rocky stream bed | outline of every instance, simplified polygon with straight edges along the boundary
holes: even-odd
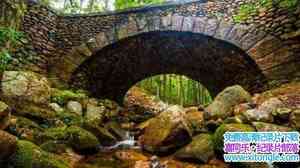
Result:
[[[125,98],[123,107],[112,100],[91,98],[87,92],[79,90],[73,90],[66,88],[53,88],[47,78],[31,72],[15,71],[5,71],[2,77],[0,111],[0,167],[17,168],[216,168],[243,167],[247,168],[288,167],[295,168],[300,165],[296,163],[275,164],[271,165],[264,163],[250,163],[228,164],[223,161],[223,134],[227,131],[298,131],[300,127],[300,84],[296,82],[286,84],[262,93],[251,95],[240,86],[236,85],[226,88],[215,97],[213,102],[206,107],[201,106],[185,107],[177,105],[169,105],[146,94],[138,88],[134,88]]]

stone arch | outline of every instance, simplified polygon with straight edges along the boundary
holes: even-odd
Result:
[[[72,73],[77,69],[77,67],[92,55],[103,48],[120,40],[126,38],[147,32],[158,31],[166,31],[189,32],[197,33],[213,37],[233,44],[245,51],[255,60],[271,53],[280,46],[283,46],[282,42],[274,36],[266,34],[265,32],[261,31],[252,25],[236,24],[229,20],[222,19],[215,17],[198,17],[190,16],[169,15],[165,16],[153,16],[150,18],[137,17],[129,16],[121,25],[115,25],[113,29],[103,32],[98,33],[95,37],[91,39],[79,46],[75,47],[54,66],[53,71],[59,78],[65,81],[69,81]],[[267,51],[262,51],[267,47]],[[258,65],[263,64],[258,61]]]
[[[224,88],[236,84],[240,84],[250,91],[257,91],[264,86],[265,78],[259,68],[249,55],[238,47],[230,43],[202,34],[188,32],[166,31],[153,31],[126,38],[107,46],[95,53],[81,64],[73,73],[70,82],[73,86],[91,91],[95,97],[108,98],[122,102],[122,98],[130,88],[136,83],[148,77],[160,74],[166,74],[173,73],[187,76],[202,83],[210,92],[214,96]]]
[[[175,14],[173,15],[158,16],[154,15],[148,18],[136,16],[128,15],[126,20],[121,23],[106,31],[98,33],[95,37],[77,47],[72,48],[68,54],[64,56],[53,66],[52,71],[57,77],[66,82],[70,82],[73,73],[87,60],[93,55],[97,55],[96,53],[121,40],[140,35],[145,33],[169,31],[184,32],[194,33],[204,35],[216,39],[221,40],[234,45],[246,53],[254,61],[265,76],[267,80],[286,80],[289,73],[290,74],[295,74],[300,68],[298,63],[299,59],[294,51],[290,49],[287,44],[280,39],[259,29],[255,25],[239,24],[235,23],[228,19],[217,17],[189,16],[180,16]]]

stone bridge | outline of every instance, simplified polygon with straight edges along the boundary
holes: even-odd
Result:
[[[77,87],[89,90],[97,97],[103,97],[120,100],[130,87],[141,80],[154,75],[172,73],[185,75],[202,83],[214,95],[226,87],[235,84],[240,84],[250,91],[255,92],[262,90],[271,82],[275,81],[281,83],[300,77],[300,7],[299,2],[292,10],[280,7],[276,4],[269,8],[259,9],[257,14],[249,16],[246,20],[238,22],[232,18],[238,14],[240,6],[250,3],[254,3],[258,0],[226,0],[217,2],[198,1],[181,4],[170,4],[110,13],[83,15],[60,15],[49,9],[35,3],[29,3],[29,10],[24,19],[23,28],[26,32],[32,44],[32,53],[36,54],[29,63],[24,63],[23,68],[50,74],[53,79],[58,79]]]

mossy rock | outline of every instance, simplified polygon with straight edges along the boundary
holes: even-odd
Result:
[[[261,122],[252,122],[252,124],[256,129],[258,131],[263,132],[274,131],[283,132],[296,131],[292,128],[280,125],[273,124]]]
[[[205,163],[214,156],[214,145],[212,136],[209,134],[200,134],[193,138],[192,142],[175,153],[175,157],[181,159],[191,159],[200,161]]]
[[[76,92],[69,90],[64,90],[54,89],[54,87],[51,91],[51,101],[59,104],[60,105],[65,105],[68,101],[72,100],[77,101],[81,101],[83,99],[88,97],[85,93],[81,92],[80,91]]]
[[[45,141],[53,140],[60,141],[70,146],[74,149],[80,152],[84,152],[94,150],[99,146],[99,142],[97,138],[93,134],[86,130],[76,126],[72,126],[68,127],[63,127],[51,128],[45,131],[45,132],[41,137],[42,142],[47,142]]]
[[[120,123],[115,122],[111,121],[113,122],[109,122],[105,124],[105,128],[118,138],[121,139],[121,140],[126,138],[126,131],[122,129],[120,125],[118,124]]]
[[[65,110],[65,111],[60,112],[56,112],[56,117],[60,120],[65,124],[69,126],[71,125],[75,125],[79,126],[82,125],[83,121],[83,120],[82,116],[78,115],[79,114],[69,112]]]
[[[48,120],[49,121],[55,119],[56,115],[55,116],[55,111],[51,110],[48,106],[40,104],[37,104],[29,102],[20,102],[16,104],[14,108],[15,108],[15,114],[37,121],[44,121]]]
[[[191,138],[189,132],[185,126],[181,122],[180,118],[184,119],[183,118],[184,113],[182,108],[178,106],[172,106],[170,108],[151,120],[147,125],[147,126],[144,130],[143,135],[139,137],[139,141],[143,148],[148,151],[154,153],[168,153],[173,150],[178,148],[190,142]],[[180,141],[177,140],[180,139]]]
[[[35,142],[36,140],[39,136],[44,130],[42,127],[35,122],[27,118],[19,116],[12,116],[11,122],[9,128],[8,126],[8,131],[14,135],[20,138],[20,139],[24,139],[30,141]]]
[[[215,150],[219,151],[219,152],[223,151],[224,142],[223,135],[227,132],[254,132],[255,130],[252,126],[245,124],[231,123],[233,124],[223,124],[217,128],[217,129],[214,134],[214,138]]]
[[[101,145],[108,146],[112,145],[116,143],[118,139],[113,135],[105,128],[98,125],[98,123],[88,122],[90,121],[85,121],[82,127],[87,130],[94,134],[99,140],[101,144]]]
[[[66,153],[68,148],[69,147],[65,144],[61,142],[57,141],[48,141],[44,143],[40,146],[41,148],[42,149],[48,152],[53,153],[59,154]]]
[[[9,165],[15,168],[69,168],[69,165],[63,160],[57,156],[53,154],[43,151],[41,148],[34,144],[28,141],[19,140],[17,143],[17,151],[11,157],[9,163]]]

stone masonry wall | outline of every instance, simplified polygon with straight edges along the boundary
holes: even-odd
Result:
[[[88,47],[91,39],[100,39],[99,35],[105,35],[110,44],[119,40],[120,30],[125,26],[133,28],[133,33],[137,34],[144,31],[145,27],[150,30],[160,30],[161,27],[155,28],[150,27],[164,24],[166,16],[180,20],[170,20],[171,24],[181,24],[181,26],[186,23],[191,24],[192,27],[197,28],[196,22],[192,19],[191,22],[182,18],[191,18],[195,17],[205,21],[201,23],[210,29],[214,30],[229,29],[230,33],[235,33],[250,43],[256,38],[262,36],[255,34],[263,32],[263,40],[259,41],[248,52],[255,61],[259,64],[266,75],[270,75],[275,78],[288,79],[293,79],[300,76],[300,37],[300,8],[299,1],[294,10],[280,8],[276,3],[268,8],[259,9],[258,13],[252,14],[248,19],[236,24],[233,18],[239,13],[240,7],[246,4],[259,2],[256,0],[225,0],[223,1],[200,1],[183,4],[172,4],[135,9],[125,11],[101,14],[77,15],[58,15],[51,10],[36,4],[32,4],[28,13],[24,20],[24,29],[30,37],[29,43],[32,42],[33,46],[33,51],[38,55],[33,57],[34,62],[32,67],[37,67],[46,73],[50,67],[58,63],[63,62],[62,65],[68,68],[67,64],[62,59],[73,52],[74,48],[80,52],[89,52],[82,54],[89,56],[95,51],[84,48],[78,49],[77,47],[87,43]],[[243,31],[242,27],[251,27],[251,30]],[[136,25],[128,25],[128,23],[133,23]],[[179,30],[186,31],[184,27]],[[61,72],[65,69],[57,69]],[[124,37],[129,36],[129,34],[125,34]],[[234,28],[242,28],[240,30]]]
[[[22,25],[22,31],[25,32],[26,40],[23,40],[23,48],[18,49],[13,55],[14,61],[13,59],[12,67],[21,69],[30,70],[41,73],[47,73],[50,66],[53,58],[57,56],[56,53],[56,43],[57,19],[58,15],[50,9],[44,6],[28,1],[28,9],[26,14],[24,17]]]

